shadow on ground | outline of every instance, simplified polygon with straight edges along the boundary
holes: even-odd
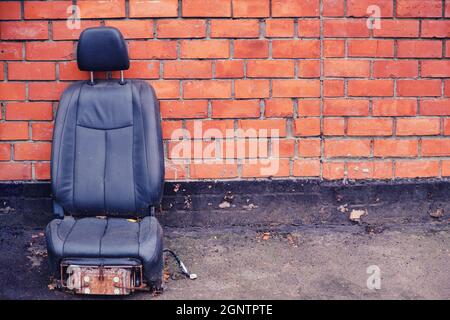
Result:
[[[360,226],[325,228],[288,228],[272,230],[246,228],[214,229],[166,229],[165,238],[166,246],[176,251],[193,272],[198,273],[198,279],[193,281],[176,276],[168,281],[164,294],[156,297],[146,293],[134,294],[126,299],[419,299],[450,299],[450,225],[442,223],[374,230]],[[4,223],[0,223],[0,299],[75,299],[86,298],[48,289],[48,269],[46,260],[45,241],[42,228]],[[381,288],[377,290],[367,289],[367,268],[372,265],[378,266],[381,272]]]

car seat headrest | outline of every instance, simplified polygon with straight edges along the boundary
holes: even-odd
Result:
[[[105,27],[101,27],[87,28],[81,33],[78,44],[77,51],[77,60],[79,69],[83,71],[108,71],[127,70],[129,67],[129,59],[127,47],[123,37],[119,30],[113,27]]]

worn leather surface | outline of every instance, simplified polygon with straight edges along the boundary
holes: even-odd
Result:
[[[63,93],[57,114],[54,131],[52,155],[52,191],[56,201],[63,206],[65,210],[73,212],[100,213],[126,213],[138,211],[160,203],[164,174],[164,162],[159,107],[154,91],[144,80],[128,80],[125,85],[120,85],[116,80],[99,81],[93,86],[84,81],[73,84]]]
[[[87,28],[81,33],[77,48],[77,60],[79,69],[85,71],[103,71],[126,70],[129,68],[129,59],[126,44],[120,31],[113,27],[106,27]]]
[[[54,219],[47,226],[45,231],[49,258],[55,273],[57,273],[59,265],[63,259],[77,261],[85,260],[86,263],[102,264],[121,259],[139,259],[144,267],[144,273],[147,279],[154,277],[155,269],[162,265],[162,230],[156,218],[148,216],[139,221],[134,222],[121,218],[97,218],[91,217],[75,219],[69,215],[61,219]],[[134,265],[133,261],[130,265]]]

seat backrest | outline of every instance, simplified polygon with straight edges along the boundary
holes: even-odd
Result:
[[[65,90],[61,98],[55,122],[52,153],[52,189],[55,199],[65,210],[76,213],[127,213],[141,211],[161,201],[164,176],[164,161],[159,106],[154,90],[144,81],[136,80],[119,81],[115,79],[98,81],[78,81]],[[91,71],[108,71],[128,69],[129,65],[128,54],[124,39],[117,29],[109,27],[89,28],[82,32],[78,45],[77,58],[79,69]]]

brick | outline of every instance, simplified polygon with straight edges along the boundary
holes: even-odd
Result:
[[[368,17],[372,15],[372,11],[367,12],[369,7],[373,5],[378,7],[380,10],[381,17],[393,17],[393,0],[347,0],[347,17]]]
[[[425,1],[421,0],[397,0],[397,6],[396,11],[398,17],[442,17],[442,0],[429,0]]]
[[[450,135],[450,119],[446,118],[448,119],[444,119],[444,135]]]
[[[214,19],[210,21],[210,33],[212,38],[259,38],[259,24],[258,20],[232,20]]]
[[[22,58],[22,43],[10,42],[1,42],[0,45],[0,60],[21,60]]]
[[[191,138],[197,139],[201,138],[205,139],[214,138],[220,139],[219,138],[227,137],[231,132],[234,138],[234,121],[232,120],[186,120],[186,129],[189,133]],[[201,128],[200,132],[195,132],[196,128]]]
[[[11,145],[7,143],[0,143],[0,161],[7,161],[11,159]]]
[[[258,133],[264,133],[259,130],[266,130],[266,135],[275,138],[274,133],[275,135],[274,129],[277,133],[278,137],[286,137],[286,119],[267,119],[261,120],[257,119],[253,120],[239,120],[238,125],[239,129],[244,131],[240,136],[238,133],[238,137],[252,137],[252,131]]]
[[[394,89],[394,84],[392,80],[349,80],[348,85],[348,95],[351,96],[392,96]]]
[[[43,140],[48,141],[52,140],[53,130],[54,126],[52,122],[34,122],[36,123],[32,123],[32,139],[35,140]]]
[[[374,77],[381,78],[395,78],[414,77],[418,77],[418,61],[410,60],[380,60],[373,62],[373,73]]]
[[[239,99],[240,98],[265,98],[269,97],[269,80],[235,80],[235,97]]]
[[[354,60],[332,59],[325,59],[324,64],[324,75],[330,77],[370,77],[370,62],[366,60]]]
[[[216,99],[225,98],[231,98],[231,82],[224,80],[219,81],[211,80],[198,80],[196,81],[187,81],[183,83],[183,97],[187,99],[218,98]]]
[[[422,156],[450,156],[450,139],[438,139],[440,140],[432,139],[423,139],[422,141],[421,148]]]
[[[206,21],[198,19],[186,20],[173,19],[163,20],[158,20],[157,25],[157,38],[202,38],[206,36]]]
[[[318,19],[300,19],[298,22],[298,36],[301,37],[320,37],[320,20]]]
[[[181,130],[183,130],[182,125],[182,121],[165,121],[163,120],[161,124],[162,126],[162,135],[163,139],[171,139],[176,140],[184,137],[182,133]]]
[[[299,117],[310,116],[320,116],[321,114],[321,103],[320,99],[299,99],[298,102],[297,113]]]
[[[345,37],[369,37],[369,30],[366,24],[366,19],[331,19],[323,21],[323,33],[324,37]]]
[[[182,40],[181,43],[181,58],[195,58],[199,59],[204,58],[229,58],[230,52],[229,42],[226,40]]]
[[[188,176],[186,168],[186,166],[183,161],[177,160],[166,160],[165,163],[165,179],[168,180],[179,180],[186,179]]]
[[[20,20],[21,18],[21,5],[19,1],[6,1],[1,3],[0,4],[0,20]]]
[[[59,65],[59,79],[62,80],[85,80],[89,79],[89,74],[88,72],[79,70],[78,67],[77,62],[71,62],[73,61],[69,62],[60,62]]]
[[[242,177],[247,178],[253,177],[257,178],[264,177],[288,177],[290,169],[289,164],[289,159],[266,159],[264,160],[259,160],[256,164],[252,163],[244,163],[242,166]]]
[[[315,177],[320,176],[320,161],[318,160],[302,160],[298,159],[300,160],[294,160],[293,170],[293,174],[294,176],[305,177]]]
[[[421,76],[424,77],[450,77],[450,60],[423,60],[421,63]]]
[[[218,78],[240,78],[244,77],[244,64],[242,60],[216,60],[215,63],[215,77]]]
[[[441,96],[441,80],[426,80],[420,79],[422,80],[397,80],[397,94],[400,96]]]
[[[237,164],[225,164],[205,161],[201,163],[196,163],[190,164],[190,174],[191,178],[196,179],[219,179],[234,178],[238,176],[237,169]]]
[[[377,118],[349,118],[347,126],[347,134],[350,136],[385,136],[392,135],[393,131],[393,123],[391,119]]]
[[[417,101],[414,99],[374,99],[372,103],[372,112],[374,116],[415,116],[417,109]]]
[[[394,40],[349,40],[348,45],[348,56],[351,57],[394,57]]]
[[[434,38],[449,38],[450,36],[450,21],[432,20],[422,20],[421,29],[421,36],[424,37],[429,38],[427,37]]]
[[[324,179],[328,180],[332,180],[343,179],[345,174],[345,167],[344,163],[340,162],[324,162],[322,166],[322,175]]]
[[[182,16],[185,17],[231,17],[231,0],[183,0],[182,3]]]
[[[425,135],[436,135],[440,133],[440,122],[439,118],[407,118],[405,119],[397,119],[396,134],[400,136]]]
[[[26,60],[73,60],[75,56],[74,52],[74,43],[70,41],[60,41],[56,42],[28,42],[25,47],[26,55]]]
[[[450,161],[446,160],[442,161],[442,176],[447,177],[445,176],[450,176]],[[449,15],[450,17],[450,12]]]
[[[81,15],[83,19],[94,18],[125,18],[125,0],[111,0],[107,1],[101,0],[79,0],[77,3],[80,9]]]
[[[285,37],[289,38],[294,36],[294,20],[292,19],[267,19],[266,21],[266,25],[265,29],[266,33],[266,37],[270,38],[273,37]]]
[[[21,143],[14,143],[14,160],[50,160],[51,154],[51,143],[43,142],[35,142],[31,143],[27,142]]]
[[[260,116],[260,105],[259,100],[218,100],[212,102],[212,118],[256,118]]]
[[[323,40],[323,56],[328,58],[333,57],[344,57],[345,53],[345,41],[343,40]]]
[[[272,0],[272,17],[312,17],[319,16],[320,9],[319,0]]]
[[[287,158],[293,157],[295,153],[295,140],[293,139],[272,139],[271,142],[272,143],[271,150],[271,155],[272,157]]]
[[[294,135],[297,136],[316,136],[320,135],[321,130],[320,127],[320,118],[302,118],[298,119],[294,119]]]
[[[324,80],[323,83],[323,95],[326,97],[336,97],[343,96],[344,94],[344,81],[342,80]]]
[[[325,139],[324,149],[324,153],[325,157],[329,158],[338,157],[369,157],[371,153],[370,140],[356,139],[337,139],[335,140]]]
[[[179,79],[212,78],[212,65],[211,61],[190,61],[186,60],[184,61],[166,61],[164,64],[164,78],[171,79]]]
[[[180,97],[180,82],[177,80],[165,80],[163,81],[151,81],[150,84],[152,85],[156,92],[157,97],[160,99],[176,99]]]
[[[419,40],[421,41],[413,40],[399,40],[398,42],[397,57],[402,58],[438,58],[442,57],[442,41],[426,40]]]
[[[8,79],[11,80],[56,80],[55,64],[51,62],[9,62],[8,65]]]
[[[127,19],[129,20],[109,20],[105,21],[105,25],[108,26],[114,27],[120,30],[123,35],[125,39],[144,39],[153,38],[153,21],[149,20],[133,20]]]
[[[316,40],[272,40],[272,54],[273,58],[320,58],[320,41]]]
[[[31,164],[27,163],[18,163],[0,162],[0,180],[30,180],[32,177],[32,173]]]
[[[129,13],[130,17],[138,17],[142,18],[147,17],[156,17],[158,18],[163,17],[178,17],[178,0],[161,0],[157,1],[149,0],[130,0],[129,7]]]
[[[247,63],[247,77],[254,78],[289,78],[294,77],[294,61],[290,60],[249,60]]]
[[[417,157],[418,153],[418,139],[404,139],[400,140],[382,139],[374,139],[374,157]]]
[[[38,180],[49,180],[51,177],[50,162],[36,162],[38,163],[34,163],[35,177]]]
[[[320,97],[320,81],[316,80],[273,80],[272,83],[273,97]]]
[[[234,58],[267,58],[269,53],[269,42],[266,40],[234,40]]]
[[[293,103],[292,99],[284,98],[278,98],[273,99],[269,99],[265,100],[265,116],[268,117],[291,117],[293,114]]]
[[[430,177],[434,177],[439,175],[439,161],[434,161],[412,160],[400,160],[395,162],[395,176],[398,178],[411,178]]]
[[[151,79],[155,79],[159,78],[160,65],[159,61],[131,61],[129,69],[124,71],[125,78],[130,78]],[[114,79],[121,77],[119,72],[115,71],[113,74]]]
[[[28,98],[31,100],[55,100],[55,101],[59,100],[62,93],[67,87],[68,83],[44,82],[28,82]]]
[[[11,82],[0,82],[0,100],[24,100],[25,98],[26,92],[25,83]]]
[[[421,100],[420,105],[420,113],[421,115],[430,116],[436,115],[437,116],[450,116],[450,99],[446,98],[448,99],[431,99]]]
[[[345,122],[344,118],[324,118],[323,121],[323,134],[327,136],[335,136],[344,135],[345,133]]]
[[[89,20],[80,20],[80,29],[71,29],[67,27],[67,21],[52,21],[52,34],[53,40],[78,40],[79,37],[82,31],[87,28],[100,26],[100,21],[98,20],[93,21]]]
[[[369,100],[363,99],[324,99],[323,115],[328,116],[369,116]]]
[[[345,8],[344,4],[344,0],[322,0],[323,4],[323,8],[322,12],[323,16],[328,17],[343,17]]]
[[[262,18],[265,17],[269,17],[270,13],[270,0],[232,0],[233,8],[233,17],[243,18],[244,17],[258,17]]]
[[[131,41],[128,46],[129,50],[130,59],[177,59],[177,46],[176,41]]]
[[[6,109],[6,120],[52,120],[53,114],[52,104],[48,102],[22,102],[12,103],[12,102],[7,104]]]
[[[391,179],[393,175],[393,165],[391,161],[372,161],[368,162],[347,162],[347,172],[348,170],[347,177],[350,179]]]
[[[48,21],[16,21],[14,22],[0,22],[0,39],[5,40],[39,40],[48,39]]]
[[[301,157],[319,157],[321,153],[321,143],[320,139],[301,139],[298,144],[298,155]]]
[[[319,78],[320,76],[320,61],[318,60],[300,60],[298,63],[298,76],[301,78]]]
[[[71,14],[71,9],[72,3],[67,1],[58,1],[44,2],[28,1],[24,1],[24,19],[34,19],[38,20],[51,19],[67,19]]]
[[[444,96],[449,97],[450,97],[450,80],[444,80]]]
[[[373,33],[374,37],[390,37],[394,38],[413,37],[419,37],[419,20],[409,20],[405,19],[397,20],[385,20],[384,18],[381,22],[381,29],[373,29]]]
[[[203,118],[207,117],[208,113],[208,105],[207,101],[203,100],[189,101],[170,100],[160,101],[161,115],[163,119],[173,119],[196,118]]]
[[[29,138],[28,129],[28,123],[26,122],[2,122],[4,123],[0,123],[0,140],[26,140]]]

